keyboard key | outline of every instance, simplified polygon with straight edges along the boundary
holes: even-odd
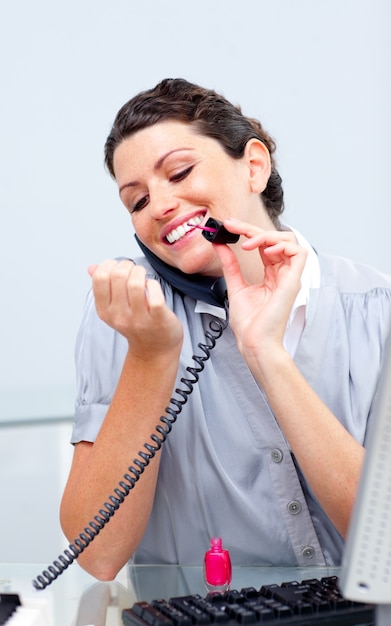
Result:
[[[248,599],[254,598],[258,597],[259,593],[260,592],[253,587],[247,587],[241,589],[240,594]]]
[[[140,617],[150,626],[172,626],[172,621],[168,618],[162,613],[147,602],[139,602],[134,605],[133,609],[136,614]]]
[[[231,591],[227,591],[223,594],[226,601],[233,604],[238,604],[242,603],[246,601],[246,596],[243,594],[236,590],[229,590]]]
[[[178,609],[186,615],[191,619],[192,623],[200,626],[205,625],[210,623],[210,619],[207,613],[206,613],[195,604],[191,596],[184,597],[180,597],[171,599],[171,603]]]
[[[153,602],[153,606],[158,609],[161,613],[171,620],[176,626],[192,626],[192,622],[189,616],[186,615],[178,609],[165,600],[158,600]]]
[[[258,604],[253,607],[253,609],[255,612],[259,621],[263,623],[268,622],[275,619],[274,618],[275,614],[272,608],[266,607],[268,606]]]

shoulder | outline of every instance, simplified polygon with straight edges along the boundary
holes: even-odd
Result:
[[[367,360],[379,357],[391,328],[391,276],[366,265],[355,263],[345,258],[324,255],[320,255],[321,280],[322,306],[325,307],[325,302],[329,302],[329,306],[333,309],[333,323],[338,325],[338,315],[350,338],[351,346],[356,346],[363,353],[365,343],[368,349]],[[357,360],[362,360],[362,354]]]
[[[323,254],[318,255],[321,274],[321,279],[322,285],[333,283],[337,286],[338,290],[345,293],[365,293],[374,290],[383,290],[386,292],[391,292],[391,275],[381,272],[370,266],[354,262],[346,258],[342,257]]]

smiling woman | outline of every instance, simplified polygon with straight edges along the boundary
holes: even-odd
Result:
[[[181,79],[168,79],[129,100],[119,111],[105,146],[105,158],[145,254],[134,260],[110,260],[90,268],[92,288],[77,340],[78,395],[73,435],[74,457],[60,512],[65,533],[72,541],[105,500],[128,465],[149,440],[200,345],[208,325],[227,326],[218,341],[165,444],[142,475],[142,483],[121,506],[107,527],[79,557],[80,564],[100,579],[112,579],[125,562],[200,564],[211,536],[222,536],[235,564],[328,565],[339,564],[362,463],[367,426],[391,316],[391,278],[371,269],[315,252],[300,233],[281,224],[283,205],[282,183],[274,162],[275,145],[257,120],[247,118],[221,95]],[[225,301],[212,305],[188,286],[224,280]],[[235,243],[214,245],[201,234],[210,218],[234,235]]]

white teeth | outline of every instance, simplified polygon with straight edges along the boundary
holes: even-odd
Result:
[[[166,237],[167,241],[171,244],[177,241],[196,226],[200,224],[203,220],[203,216],[196,216],[187,223],[182,224],[175,229],[172,230]]]

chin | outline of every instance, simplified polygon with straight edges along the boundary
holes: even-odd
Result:
[[[204,265],[196,264],[183,265],[177,268],[184,273],[189,275],[194,274],[199,274],[205,276],[212,276],[214,277],[223,275],[220,269],[216,267],[215,269],[208,267],[207,269]]]
[[[207,276],[215,276],[222,275],[220,265],[216,263],[216,259],[214,258],[212,263],[211,261],[207,262],[204,258],[194,258],[194,255],[192,258],[184,259],[179,263],[175,266],[185,274],[199,274]]]
[[[158,254],[162,260],[186,274],[197,274],[213,276],[217,276],[222,275],[220,260],[210,244],[205,241],[205,245],[200,245],[180,249],[182,250],[173,250],[171,254],[165,249],[163,254]]]

